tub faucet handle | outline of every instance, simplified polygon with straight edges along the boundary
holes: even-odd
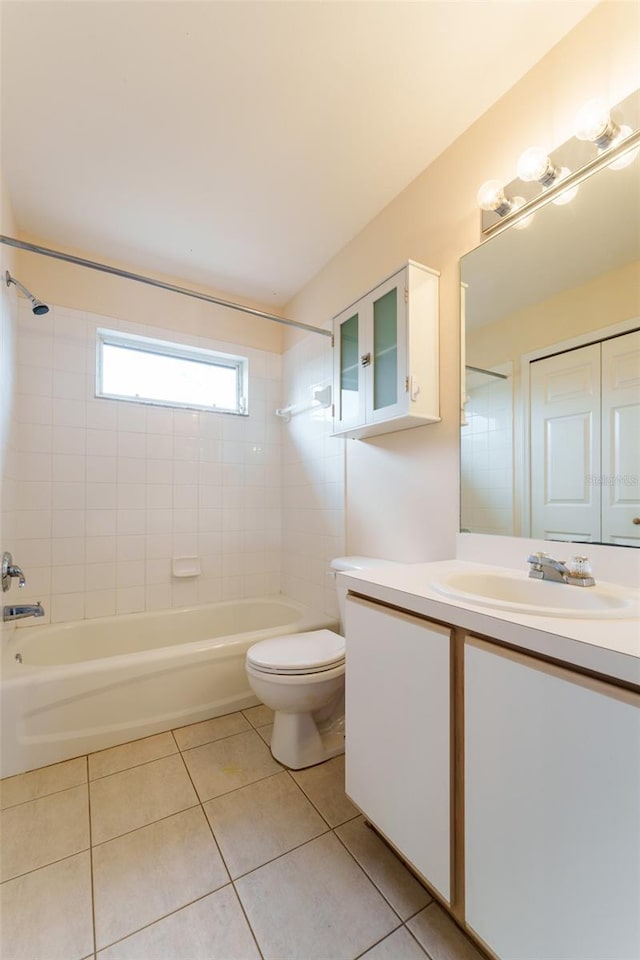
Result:
[[[14,564],[11,553],[6,552],[2,555],[1,578],[2,592],[7,592],[10,588],[12,578],[18,578],[18,584],[19,588],[23,588],[27,582],[21,568]]]

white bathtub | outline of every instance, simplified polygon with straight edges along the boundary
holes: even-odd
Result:
[[[245,678],[245,653],[252,644],[267,637],[325,627],[336,628],[335,622],[285,597],[226,602],[189,608],[16,629],[4,644],[0,692],[1,730],[0,777],[8,776],[180,726],[232,712],[258,703]]]

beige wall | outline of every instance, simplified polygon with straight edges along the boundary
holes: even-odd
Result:
[[[15,271],[22,283],[44,301],[79,310],[172,330],[179,329],[186,334],[222,340],[273,352],[282,352],[282,326],[253,316],[194,299],[29,252],[18,251]],[[178,286],[188,287],[228,300],[236,299],[213,289],[207,289],[180,279],[148,272],[144,274]],[[49,246],[37,238],[20,234],[20,239]],[[263,304],[244,301],[247,306],[268,310]],[[88,256],[85,251],[65,250],[65,252],[84,257]],[[109,263],[122,269],[131,270],[131,264]]]
[[[491,368],[508,360],[518,362],[521,355],[627,320],[640,317],[640,262],[636,261],[602,275],[581,286],[564,291],[540,303],[532,305],[486,326],[470,331],[466,338],[466,361],[472,365]]]
[[[536,142],[553,149],[572,135],[575,113],[588,98],[601,95],[616,103],[640,85],[640,10],[635,3],[603,2],[515,86],[336,255],[287,307],[288,314],[310,323],[321,324],[410,257],[441,271],[441,422],[370,441],[347,441],[347,551],[412,561],[453,556],[458,525],[459,314],[459,258],[479,243],[479,215],[475,199],[478,186],[487,178],[514,179],[518,154]]]

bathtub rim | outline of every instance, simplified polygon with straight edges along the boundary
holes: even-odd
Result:
[[[157,662],[168,661],[184,656],[196,656],[200,654],[213,654],[221,660],[227,647],[230,656],[237,655],[237,644],[246,644],[247,648],[267,636],[274,636],[274,630],[282,629],[282,633],[297,632],[324,627],[331,618],[283,594],[279,594],[180,607],[64,622],[25,627],[15,630],[5,643],[0,662],[0,683],[19,686],[37,681],[40,676],[43,681],[59,677],[101,672],[108,667],[114,669],[141,664],[152,659]],[[15,662],[15,654],[20,652],[20,646],[32,638],[42,638],[45,632],[60,632],[98,623],[105,625],[127,622],[137,623],[152,616],[179,615],[227,606],[243,605],[258,602],[288,606],[300,614],[299,618],[279,627],[269,627],[241,633],[232,633],[217,637],[149,648],[134,652],[53,664],[35,664]]]

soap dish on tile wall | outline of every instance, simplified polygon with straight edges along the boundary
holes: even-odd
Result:
[[[200,575],[201,571],[200,559],[197,557],[177,557],[172,559],[172,576],[179,578],[183,578],[196,577]]]

